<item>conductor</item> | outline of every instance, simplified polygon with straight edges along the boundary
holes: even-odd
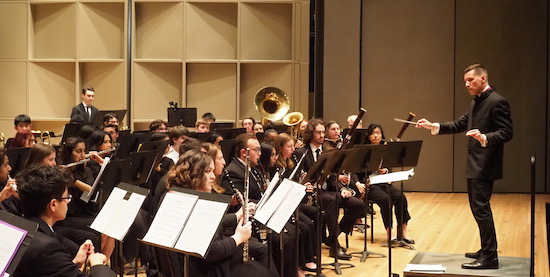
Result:
[[[73,108],[71,114],[71,118],[76,115],[82,116],[85,120],[85,122],[92,123],[94,122],[94,119],[98,111],[97,107],[91,106],[94,99],[95,93],[94,89],[90,87],[82,89],[81,99],[82,97],[82,103],[74,107]]]
[[[433,135],[442,134],[451,134],[465,132],[468,137],[466,174],[470,207],[478,226],[481,239],[481,249],[476,252],[466,253],[465,256],[476,260],[472,262],[462,264],[462,268],[469,269],[497,269],[499,266],[497,252],[497,244],[496,233],[490,204],[490,200],[494,181],[503,178],[503,153],[504,143],[510,141],[513,135],[510,107],[508,101],[499,94],[489,85],[488,74],[484,66],[476,63],[467,67],[464,71],[464,83],[467,90],[474,98],[470,105],[469,110],[457,120],[443,124],[433,123],[423,118],[418,121],[416,127],[430,129]]]

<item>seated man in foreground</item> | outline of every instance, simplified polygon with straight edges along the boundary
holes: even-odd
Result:
[[[62,237],[55,232],[54,224],[58,221],[63,220],[66,216],[68,205],[72,198],[68,193],[67,186],[71,181],[57,167],[39,166],[26,171],[17,177],[18,189],[26,218],[39,224],[38,231],[30,243],[13,276],[54,276],[58,277],[69,276],[115,276],[115,273],[105,266],[106,260],[105,254],[94,253],[94,247],[90,240],[81,245],[75,257],[72,257],[61,242]],[[78,269],[85,265],[90,266],[90,275],[86,275]]]

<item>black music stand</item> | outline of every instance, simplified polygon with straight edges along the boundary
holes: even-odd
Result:
[[[167,108],[168,120],[168,125],[172,127],[173,126],[177,126],[194,127],[197,120],[197,108]]]
[[[115,186],[121,182],[126,182],[125,173],[131,166],[130,159],[122,159],[120,160],[110,161],[106,167],[101,177],[100,182],[101,191],[100,198],[100,206],[102,206],[108,198],[111,192]],[[93,194],[93,191],[88,192]]]
[[[149,150],[147,151],[143,151],[131,153],[129,157],[131,166],[126,172],[126,182],[134,185],[139,186],[148,182],[158,156],[158,150]]]
[[[349,173],[370,172],[377,170],[384,156],[386,149],[386,145],[357,145],[352,149],[356,151],[350,153],[350,158],[345,160],[341,168],[345,168]],[[364,262],[369,255],[378,255],[385,258],[384,254],[368,251],[367,246],[367,233],[365,230],[364,235],[364,247],[363,251],[354,252],[348,253],[351,255],[361,255],[360,262]],[[365,218],[368,211],[368,202],[367,195],[364,196],[365,212]]]
[[[217,131],[221,129],[228,129],[233,128],[233,122],[217,122],[210,124],[210,130]]]
[[[138,148],[140,144],[140,139],[138,138],[144,134],[136,133],[128,134],[130,133],[122,135],[122,136],[118,138],[119,146],[116,153],[116,157],[120,159],[124,159],[128,157],[131,153],[137,151]]]
[[[122,122],[127,112],[127,110],[101,110],[96,113],[96,114],[93,120],[95,126],[100,128],[103,127],[104,123],[103,118],[104,120],[105,115],[111,113],[115,114],[120,124],[120,122]]]
[[[217,129],[216,132],[217,133],[220,135],[225,139],[234,139],[239,135],[246,132],[246,129],[244,128],[229,128],[227,129]]]
[[[225,139],[219,142],[224,158],[228,165],[232,160],[232,159],[235,155],[235,147],[236,143],[235,139]]]
[[[24,230],[28,232],[26,235],[14,256],[13,257],[6,270],[9,275],[13,275],[16,268],[36,233],[38,228],[38,223],[33,222],[28,220],[0,210],[0,220],[11,225]]]
[[[92,123],[67,123],[69,124],[65,124],[62,137],[61,144],[66,141],[69,137],[76,137],[77,134],[79,130],[83,127],[87,125],[92,127]]]
[[[382,168],[400,167],[402,171],[404,167],[413,167],[417,165],[418,160],[422,144],[422,141],[408,141],[406,142],[396,142],[388,143],[387,148],[382,165]],[[402,235],[402,230],[398,227],[397,232],[398,242],[397,246],[404,247],[415,250],[413,246],[405,242]],[[389,276],[399,276],[399,275],[391,272],[392,259],[391,250],[392,249],[391,236],[388,236],[387,243],[388,243],[389,263],[388,267],[389,269]],[[391,210],[392,201],[391,200],[391,186],[388,185],[388,197],[390,197],[389,205]],[[403,215],[403,209],[400,214],[400,220],[402,223]],[[403,181],[401,181],[400,188],[403,194]],[[390,226],[393,225],[391,215],[390,217]]]
[[[10,173],[11,173],[11,177],[15,177],[20,170],[21,172],[24,168],[24,164],[25,164],[29,154],[31,147],[19,147],[15,148],[9,148],[6,150],[6,154],[8,157],[9,161],[9,165],[10,165],[12,169]]]

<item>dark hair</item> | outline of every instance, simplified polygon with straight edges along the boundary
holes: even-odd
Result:
[[[24,131],[20,132],[19,132],[16,134],[11,145],[12,148],[25,147],[25,144],[31,137],[34,138],[34,134],[27,130]]]
[[[108,122],[110,119],[115,118],[118,120],[118,118],[116,114],[114,113],[108,113],[106,114],[105,114],[103,118],[103,122]]]
[[[240,150],[242,149],[246,149],[248,141],[251,139],[257,140],[256,136],[254,134],[245,133],[238,135],[235,139],[235,157],[240,157]]]
[[[246,117],[242,119],[241,124],[243,127],[244,125],[244,120],[249,119],[251,120],[253,125],[256,123],[255,119],[253,117],[249,116],[250,117]]]
[[[42,165],[30,168],[22,172],[16,177],[18,186],[18,192],[21,199],[25,217],[37,217],[43,214],[49,202],[53,199],[60,199],[67,188],[70,179],[67,175],[63,174],[62,170],[57,167],[45,166]]]
[[[180,155],[181,155],[191,150],[196,150],[200,151],[202,142],[197,139],[193,138],[188,138],[182,142],[179,149],[175,149],[177,152],[178,150]]]
[[[170,139],[177,139],[182,136],[186,136],[188,137],[190,136],[190,132],[189,131],[186,127],[182,126],[174,126],[170,132],[169,131],[169,135]]]
[[[183,154],[175,165],[168,173],[167,184],[167,188],[172,187],[182,187],[197,190],[201,190],[204,186],[206,182],[204,174],[205,171],[212,161],[212,158],[207,154],[199,150],[190,150]]]
[[[91,87],[87,87],[82,89],[82,93],[80,94],[85,95],[87,91],[96,92],[93,90],[95,89]]]
[[[112,140],[111,135],[106,132],[97,130],[92,133],[86,141],[87,149],[90,150],[97,151],[98,149],[103,143],[106,135]]]
[[[168,124],[164,121],[160,119],[156,119],[158,120],[155,120],[150,123],[149,130],[152,132],[157,130],[163,125],[168,126]]]
[[[269,167],[270,169],[269,163],[270,165],[271,154],[274,148],[270,143],[264,142],[260,142],[261,150],[262,155],[260,156],[259,163],[264,169],[267,172],[265,173],[270,172]]]
[[[465,68],[464,73],[464,74],[472,70],[474,70],[474,74],[477,75],[485,75],[488,79],[488,74],[486,69],[483,65],[479,64],[472,64]]]
[[[68,164],[76,161],[72,161],[72,153],[79,143],[84,143],[83,139],[79,137],[69,137],[64,143],[61,148],[59,158],[59,164],[63,165]],[[75,169],[74,173],[74,177],[79,180],[85,180],[87,176],[84,163],[73,167]]]
[[[373,133],[376,128],[379,128],[381,132],[382,136],[382,140],[385,140],[385,137],[383,129],[381,125],[377,123],[373,123],[368,126],[366,135],[367,139],[366,144],[371,144],[370,139],[369,139],[371,134]]]
[[[80,128],[80,130],[75,135],[83,140],[87,140],[96,129],[93,127],[89,125],[85,125]]]
[[[31,123],[31,119],[28,115],[24,114],[20,114],[14,118],[14,126],[16,126],[20,123],[32,124]]]
[[[316,119],[314,118],[309,121],[305,130],[304,129],[303,138],[304,144],[306,145],[310,144],[313,137],[313,135],[317,126],[320,125],[324,125],[324,122],[320,119]]]
[[[116,133],[118,133],[119,132],[118,125],[112,124],[106,124],[108,125],[104,125],[102,128],[103,132],[105,128],[114,128]]]
[[[212,120],[214,123],[216,120],[216,118],[212,113],[208,112],[202,115],[202,119],[207,120]]]
[[[25,164],[24,168],[28,169],[35,166],[40,165],[41,165],[44,159],[52,154],[56,152],[54,148],[52,146],[41,143],[37,143],[30,149],[27,160]]]
[[[155,141],[159,141],[164,140],[167,138],[169,138],[169,135],[167,133],[161,132],[155,132],[151,134],[150,140],[151,142]]]
[[[220,133],[212,132],[209,137],[208,137],[206,142],[213,143],[215,143],[218,138],[221,137],[223,137],[219,134]]]
[[[75,115],[74,115],[70,118],[70,122],[68,123],[85,123],[86,121],[86,120],[82,115],[78,114]]]

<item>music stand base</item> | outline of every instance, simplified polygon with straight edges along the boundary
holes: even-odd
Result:
[[[386,255],[379,253],[369,251],[365,250],[364,251],[352,252],[348,254],[353,255],[361,255],[360,262],[365,262],[368,256],[373,255],[377,255],[381,257],[386,257]]]
[[[393,248],[398,247],[408,248],[410,250],[416,250],[414,246],[405,242],[406,241],[399,241],[396,243],[391,243],[391,247]],[[388,246],[387,242],[386,244],[383,244],[382,247],[388,247]]]
[[[324,266],[329,266],[333,267],[333,269],[336,273],[338,275],[342,275],[342,271],[341,269],[351,268],[355,267],[355,265],[347,263],[343,263],[335,262],[334,263],[324,264],[321,265]]]

